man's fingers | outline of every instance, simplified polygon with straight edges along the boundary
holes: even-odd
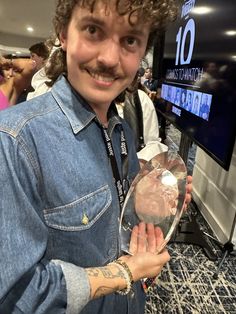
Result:
[[[139,223],[138,230],[138,252],[146,252],[147,250],[147,241],[146,224],[144,222],[140,222],[142,223]]]
[[[148,246],[147,251],[153,253],[157,252],[156,251],[156,240],[154,224],[150,223],[147,223],[147,238]]]
[[[161,247],[164,241],[164,235],[160,227],[155,227],[155,231],[156,243],[156,249],[157,247],[156,252],[160,246]]]
[[[138,247],[138,226],[135,226],[132,231],[131,235],[130,244],[129,251],[132,255],[136,254]]]

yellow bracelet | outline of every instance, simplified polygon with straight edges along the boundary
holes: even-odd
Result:
[[[126,283],[127,283],[127,287],[125,289],[116,291],[117,293],[122,295],[126,295],[131,291],[132,285],[134,281],[133,282],[133,277],[131,272],[126,262],[119,260],[114,260],[116,261],[111,262],[117,264],[122,270],[125,277]]]

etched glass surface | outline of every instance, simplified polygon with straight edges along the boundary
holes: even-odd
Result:
[[[157,254],[162,250],[170,239],[177,225],[182,214],[186,190],[186,178],[187,174],[185,165],[178,153],[166,152],[157,155],[144,165],[132,183],[126,197],[122,210],[120,224],[121,249],[127,253],[132,254],[129,249],[130,240],[132,229],[143,221],[146,225],[150,223],[154,225],[154,227],[160,227],[163,234],[163,240],[156,249]]]

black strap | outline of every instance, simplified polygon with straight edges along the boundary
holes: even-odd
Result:
[[[124,203],[126,188],[125,189],[126,181],[126,177],[123,177],[125,173],[122,173],[122,177],[121,179],[120,175],[112,143],[110,136],[108,135],[107,128],[106,128],[101,125],[100,124],[102,132],[107,151],[108,156],[110,160],[114,179],[115,179],[115,185],[117,190],[118,198],[119,198],[120,210],[122,210],[123,203]],[[124,132],[122,127],[121,131],[120,148],[122,165],[127,163],[128,157],[128,151],[125,137]],[[123,171],[123,166],[122,169]]]
[[[136,139],[136,150],[139,151],[145,146],[144,142],[143,129],[143,114],[140,99],[138,93],[138,91],[136,91],[132,93],[127,93],[124,109],[124,118],[130,126],[133,131],[134,131]]]

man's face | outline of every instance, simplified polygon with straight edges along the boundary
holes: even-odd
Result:
[[[43,67],[45,63],[45,60],[40,56],[35,53],[31,53],[31,59],[35,61],[36,63],[36,69],[37,71]]]
[[[146,69],[145,72],[145,78],[147,79],[151,79],[152,77],[152,73],[151,69]]]
[[[191,103],[192,99],[192,95],[190,93],[188,96],[188,103]]]
[[[14,85],[16,89],[20,92],[21,92],[25,89],[29,88],[31,84],[32,77],[37,70],[35,61],[34,61],[29,58],[18,58],[13,60],[14,68]]]
[[[129,24],[127,16],[120,17],[116,13],[111,3],[106,9],[103,3],[99,2],[92,14],[88,9],[76,6],[73,11],[71,20],[66,31],[60,34],[62,47],[66,51],[67,61],[68,79],[72,85],[88,102],[92,107],[97,106],[109,105],[123,90],[131,84],[138,69],[142,58],[144,56],[149,34],[149,26],[141,24],[140,22],[133,26]]]

